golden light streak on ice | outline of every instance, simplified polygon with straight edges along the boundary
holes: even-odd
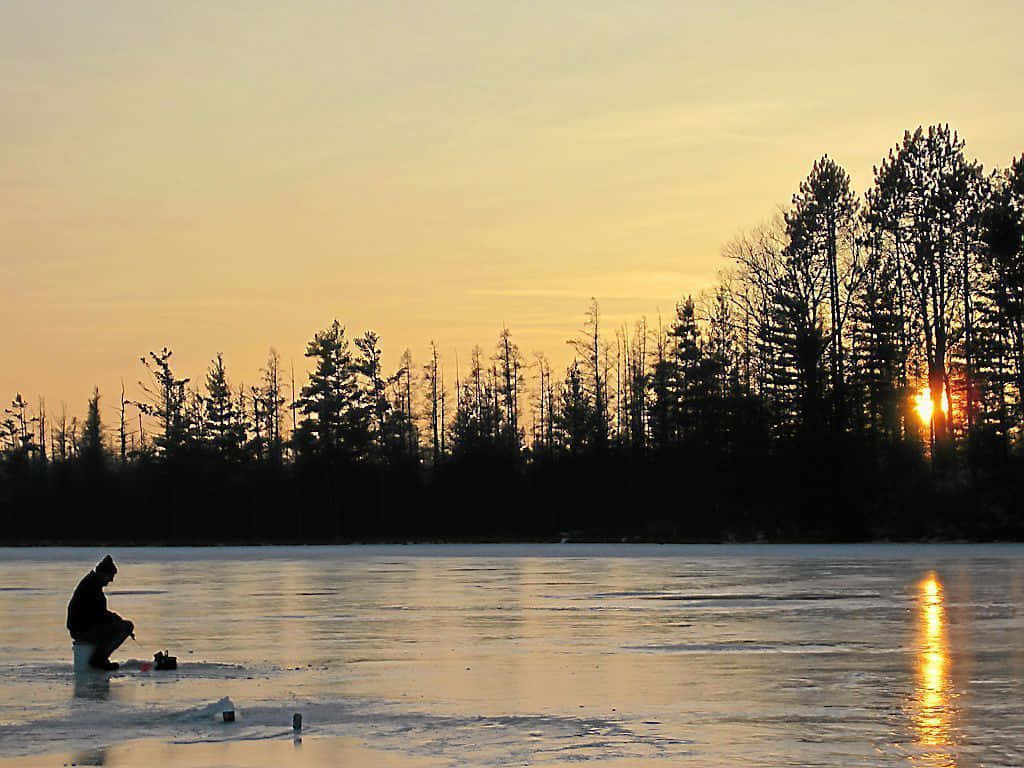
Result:
[[[950,663],[943,587],[934,573],[919,584],[919,611],[918,622],[919,638],[917,660],[917,684],[914,703],[914,722],[918,746],[925,747],[917,764],[942,768],[956,768],[955,757],[944,749],[951,747],[951,726]]]

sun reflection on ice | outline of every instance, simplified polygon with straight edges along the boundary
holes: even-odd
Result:
[[[936,576],[932,575],[919,584],[919,643],[917,661],[917,687],[915,693],[914,721],[918,745],[923,748],[919,764],[936,768],[956,768],[956,759],[949,749],[953,746],[951,731],[951,698],[949,672],[950,663],[948,647],[943,588]]]

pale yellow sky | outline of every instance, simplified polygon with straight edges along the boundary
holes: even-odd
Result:
[[[524,351],[544,350],[561,366],[592,294],[600,300],[609,322],[670,313],[675,299],[713,283],[723,243],[785,204],[816,158],[826,151],[849,170],[859,191],[870,183],[871,168],[909,127],[947,120],[967,139],[969,152],[991,168],[1024,151],[1024,98],[1019,50],[1024,8],[1017,0],[843,3],[653,0],[330,2],[68,0],[46,3],[4,0],[0,12],[0,396],[6,401],[19,391],[80,413],[94,382],[112,403],[122,377],[134,396],[143,353],[170,345],[182,372],[200,379],[210,358],[222,350],[234,381],[253,381],[272,344],[301,370],[305,340],[337,316],[355,334],[370,326],[382,335],[389,366],[408,345],[422,362],[429,339],[435,339],[450,363],[477,342],[490,351],[504,322]]]

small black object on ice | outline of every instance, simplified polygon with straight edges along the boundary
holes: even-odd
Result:
[[[168,654],[166,650],[162,652],[157,652],[154,656],[154,666],[156,670],[177,670],[177,658]]]
[[[223,720],[226,723],[235,721],[235,714],[234,710],[226,710],[222,712]]]

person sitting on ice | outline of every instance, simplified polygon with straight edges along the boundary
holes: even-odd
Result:
[[[94,668],[108,671],[118,669],[118,664],[110,661],[109,657],[129,636],[133,636],[134,627],[133,623],[108,610],[103,588],[112,582],[117,570],[112,559],[108,554],[94,569],[84,576],[76,588],[68,606],[67,627],[73,640],[94,645],[94,650],[88,663]]]

